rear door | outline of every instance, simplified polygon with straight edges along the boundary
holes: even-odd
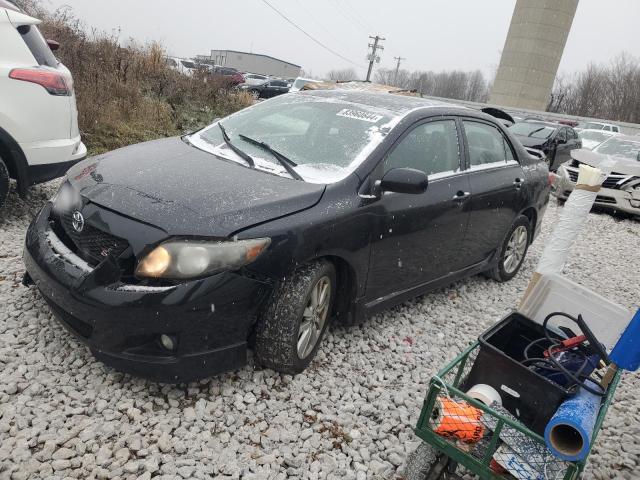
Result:
[[[458,250],[462,243],[468,219],[469,183],[466,172],[462,168],[459,146],[459,129],[454,117],[427,121],[411,126],[389,151],[375,174],[380,179],[389,169],[405,167],[421,170],[429,175],[429,184],[426,192],[419,194],[384,193],[378,200],[369,206],[374,217],[370,269],[367,284],[367,298],[375,299],[437,279],[463,267]]]
[[[570,135],[569,129],[566,127],[560,127],[557,132],[555,137],[556,145],[556,153],[553,160],[553,165],[550,165],[550,169],[554,170],[564,163],[570,160],[570,151],[576,147],[576,142]]]
[[[486,260],[502,243],[517,214],[523,209],[525,201],[523,189],[526,179],[523,171],[515,156],[512,146],[497,126],[480,119],[462,119],[462,123],[465,139],[465,150],[469,163],[469,176],[471,195],[469,206],[470,215],[461,253],[465,257],[467,265],[472,265]]]

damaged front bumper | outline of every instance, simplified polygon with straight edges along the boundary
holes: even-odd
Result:
[[[640,183],[624,182],[624,178],[634,178],[620,175],[610,175],[606,180],[596,197],[594,204],[599,207],[612,210],[619,211],[634,215],[640,215]],[[552,194],[561,200],[566,200],[569,196],[575,187],[578,174],[578,168],[567,165],[563,165],[557,170],[555,180],[552,186]],[[605,188],[611,186],[615,188]]]
[[[257,311],[270,292],[270,284],[237,273],[227,272],[180,284],[160,287],[127,284],[120,281],[119,263],[110,256],[93,267],[69,249],[50,227],[51,204],[47,204],[31,223],[26,236],[24,258],[27,276],[38,288],[60,322],[90,348],[95,357],[118,370],[161,382],[176,383],[194,380],[240,367],[246,363],[247,339],[255,322]],[[168,349],[161,339],[163,335],[171,338],[174,348]]]

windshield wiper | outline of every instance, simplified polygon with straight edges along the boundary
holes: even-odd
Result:
[[[302,177],[292,168],[297,166],[297,164],[281,153],[274,149],[266,143],[246,136],[247,135],[239,134],[240,138],[271,153],[278,161],[287,171],[294,179],[304,181],[303,177]]]
[[[249,155],[238,148],[232,143],[224,127],[221,122],[218,122],[218,125],[222,133],[223,140],[230,149],[248,163],[250,167],[255,168],[255,163],[253,159]]]
[[[533,131],[528,134],[528,137],[530,137],[535,133],[536,133],[545,129],[547,127],[543,127],[539,128]]]

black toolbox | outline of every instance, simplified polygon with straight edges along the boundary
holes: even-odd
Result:
[[[464,389],[468,389],[477,384],[488,384],[498,391],[502,399],[502,403],[505,408],[536,433],[543,435],[546,425],[564,400],[576,393],[577,387],[565,388],[523,365],[524,350],[531,342],[545,336],[544,329],[541,325],[514,311],[479,337],[480,349],[472,368],[465,382]],[[544,343],[543,346],[531,346],[530,353],[536,357],[543,357]],[[551,334],[552,339],[558,336]]]

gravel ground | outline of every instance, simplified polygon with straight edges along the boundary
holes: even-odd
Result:
[[[38,292],[20,285],[23,269],[21,255],[24,233],[34,211],[55,191],[56,183],[33,188],[27,204],[11,195],[0,224],[0,479],[67,478],[226,478],[260,479],[289,477],[350,479],[394,478],[407,453],[417,445],[413,430],[430,377],[474,338],[517,304],[560,208],[552,200],[545,218],[543,235],[532,246],[521,274],[508,284],[499,284],[481,277],[471,278],[381,313],[357,328],[332,327],[315,361],[305,373],[292,377],[248,366],[239,371],[180,387],[160,385],[120,374],[100,364],[56,322]],[[606,214],[592,214],[585,233],[579,239],[566,271],[570,277],[629,308],[638,308],[640,221],[616,219]],[[626,374],[590,460],[585,478],[640,478],[640,422],[639,377]]]

